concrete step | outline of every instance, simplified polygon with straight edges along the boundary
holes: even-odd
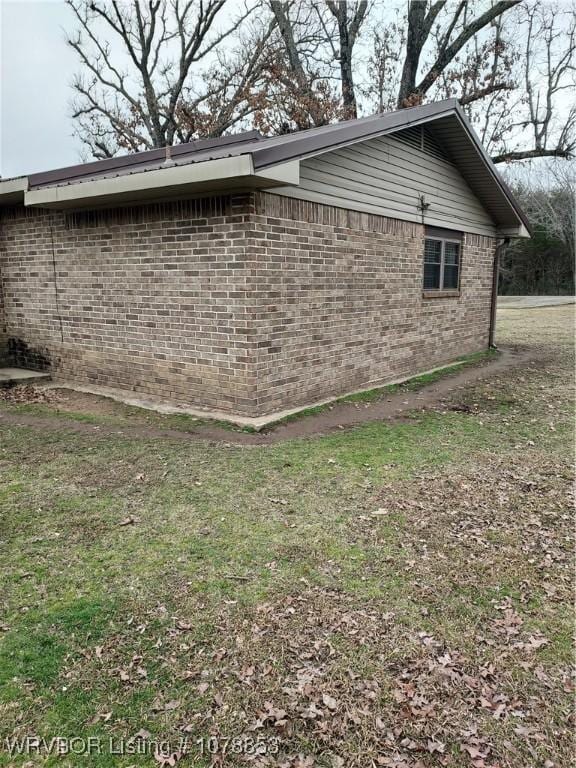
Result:
[[[5,367],[0,369],[0,386],[10,386],[25,383],[30,384],[42,381],[48,381],[52,378],[49,372],[42,371],[42,372],[25,369]]]

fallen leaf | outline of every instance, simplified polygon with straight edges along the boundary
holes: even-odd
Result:
[[[192,629],[192,624],[181,620],[178,620],[176,624],[176,628],[181,631],[187,631]]]
[[[429,739],[427,743],[427,748],[430,753],[433,754],[436,752],[443,754],[445,750],[445,744],[441,742]]]
[[[126,526],[135,524],[140,521],[138,520],[140,519],[136,517],[131,515],[123,519],[119,524],[121,526]]]
[[[337,707],[337,703],[336,699],[325,693],[322,696],[322,700],[325,706],[326,706],[331,710],[335,710]]]

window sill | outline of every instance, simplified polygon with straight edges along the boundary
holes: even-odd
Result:
[[[460,297],[460,290],[424,290],[422,293],[423,298],[456,298]]]

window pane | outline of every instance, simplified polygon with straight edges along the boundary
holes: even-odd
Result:
[[[442,244],[440,240],[426,239],[425,238],[424,261],[426,263],[431,263],[440,265],[441,257]]]
[[[423,285],[424,289],[439,289],[440,285],[440,263],[436,264],[426,263],[424,265],[424,283]]]
[[[458,275],[459,269],[458,265],[451,265],[446,262],[444,269],[444,283],[443,287],[446,289],[458,289]]]
[[[458,243],[452,242],[445,242],[445,263],[448,265],[458,265],[459,259],[459,251],[460,247]]]
[[[460,247],[459,243],[451,242],[444,242],[444,269],[443,288],[448,289],[458,289],[459,265],[459,259]]]

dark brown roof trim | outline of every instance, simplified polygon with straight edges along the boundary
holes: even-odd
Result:
[[[501,195],[524,226],[530,231],[528,220],[509,188],[500,176],[486,151],[470,126],[464,112],[455,98],[443,101],[311,129],[292,134],[265,138],[256,130],[217,139],[201,140],[170,147],[170,159],[173,165],[206,161],[212,159],[243,155],[251,155],[255,171],[334,150],[357,142],[400,131],[409,127],[439,121],[439,131],[442,118],[455,118],[468,142],[474,158]],[[29,188],[34,189],[62,184],[72,184],[100,177],[136,173],[165,167],[166,149],[156,149],[115,158],[83,164],[29,176]],[[482,199],[481,189],[475,192]]]
[[[29,188],[39,188],[77,180],[85,177],[129,169],[137,170],[139,167],[162,162],[166,157],[166,148],[160,148],[77,165],[29,175]],[[190,156],[208,149],[239,145],[257,141],[263,138],[259,132],[254,130],[228,136],[211,139],[204,139],[171,146],[169,150],[170,157],[174,158]]]

